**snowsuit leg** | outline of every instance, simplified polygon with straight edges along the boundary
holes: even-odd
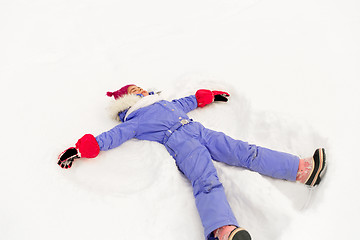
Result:
[[[188,133],[182,130],[188,126],[184,126],[181,130],[174,132],[165,145],[169,152],[175,159],[179,169],[191,182],[196,203],[197,208],[204,228],[205,237],[208,238],[212,231],[220,227],[227,225],[232,225],[239,226],[226,198],[223,186],[219,180],[209,152],[206,147],[201,144],[198,139],[196,139]]]
[[[279,179],[283,179],[295,182],[299,164],[299,157],[290,154],[269,149],[249,144],[240,140],[235,140],[221,132],[217,132],[209,129],[203,128],[201,132],[201,141],[211,154],[212,159],[234,166],[238,166],[249,169],[264,175]]]

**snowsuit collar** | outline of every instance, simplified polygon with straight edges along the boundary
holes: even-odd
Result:
[[[113,101],[110,105],[109,110],[112,118],[122,122],[126,121],[127,117],[132,113],[137,110],[153,104],[159,101],[163,100],[164,99],[157,94],[153,94],[155,95],[151,95],[144,97],[143,97],[136,95],[124,95],[124,96]]]

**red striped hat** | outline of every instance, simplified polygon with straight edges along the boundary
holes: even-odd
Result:
[[[115,100],[129,93],[127,92],[129,87],[132,86],[136,86],[133,84],[129,84],[114,92],[107,92],[107,96],[112,97],[116,98],[115,99]]]

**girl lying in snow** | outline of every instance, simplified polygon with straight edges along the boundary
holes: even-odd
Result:
[[[249,144],[242,141],[233,139],[223,133],[208,129],[199,123],[192,120],[185,113],[216,101],[228,101],[229,94],[225,92],[200,89],[196,94],[169,102],[161,99],[158,94],[150,93],[135,85],[127,85],[114,92],[108,92],[108,96],[115,98],[114,106],[115,115],[122,123],[96,137],[90,134],[85,135],[77,141],[75,147],[71,147],[59,155],[58,164],[63,168],[70,168],[74,160],[78,158],[95,158],[101,151],[105,151],[116,147],[132,138],[155,141],[163,144],[174,159],[179,169],[191,182],[198,211],[203,225],[206,239],[211,240],[251,240],[250,234],[238,224],[225,196],[224,189],[218,178],[212,159],[224,163],[249,169],[270,177],[300,182],[310,186],[318,185],[325,170],[325,150],[321,148],[316,150],[312,158],[301,159],[297,156]]]

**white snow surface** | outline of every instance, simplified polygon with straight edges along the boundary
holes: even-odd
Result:
[[[241,226],[247,228],[254,240],[341,239],[358,239],[357,220],[360,213],[358,183],[359,156],[358,151],[360,97],[357,83],[360,79],[360,1],[311,0],[297,1],[234,0],[150,1],[81,0],[35,1],[1,0],[0,4],[1,154],[0,181],[0,240],[30,239],[45,240],[80,239],[93,240],[180,239],[195,240],[204,239],[202,226],[195,205],[190,184],[177,169],[174,161],[163,146],[157,143],[132,139],[115,149],[100,154],[96,159],[78,159],[70,170],[63,170],[56,164],[58,155],[87,132],[97,135],[119,124],[109,116],[107,108],[111,100],[105,95],[107,91],[114,91],[129,83],[134,83],[147,89],[161,90],[167,100],[192,95],[199,87],[227,91],[232,95],[228,103],[217,103],[192,111],[189,115],[209,128],[224,132],[230,136],[262,146],[303,156],[311,156],[316,148],[325,146],[329,162],[326,177],[319,187],[311,191],[301,184],[268,178],[247,170],[214,162],[225,188],[229,202]]]

